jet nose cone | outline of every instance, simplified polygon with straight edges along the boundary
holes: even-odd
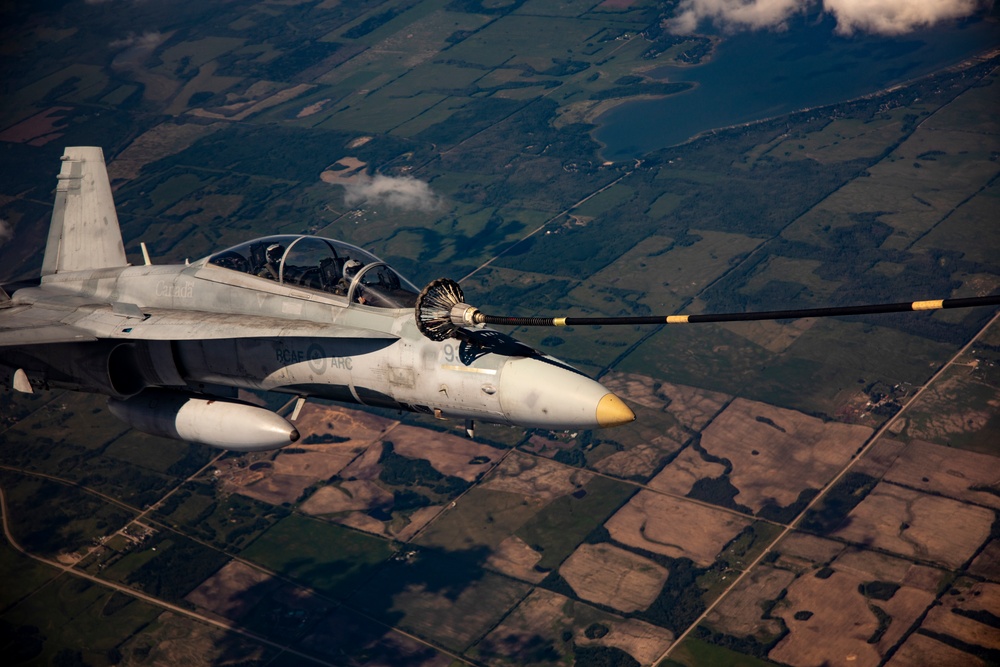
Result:
[[[618,426],[634,421],[636,417],[634,413],[617,395],[609,392],[602,397],[597,406],[596,413],[596,419],[601,428]]]
[[[499,379],[499,395],[501,408],[507,420],[514,425],[555,430],[602,428],[624,424],[634,420],[635,416],[622,400],[598,382],[553,359],[537,357],[509,359],[503,367]]]

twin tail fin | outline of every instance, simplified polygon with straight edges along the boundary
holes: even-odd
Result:
[[[102,149],[98,147],[67,147],[62,158],[62,166],[59,174],[49,233],[42,266],[42,277],[61,273],[128,266]]]

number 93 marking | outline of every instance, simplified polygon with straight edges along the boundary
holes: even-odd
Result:
[[[453,363],[456,359],[456,353],[455,346],[450,343],[443,345],[443,353],[444,361],[448,363]]]

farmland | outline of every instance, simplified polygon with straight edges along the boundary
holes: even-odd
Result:
[[[518,338],[598,379],[635,409],[637,422],[614,430],[556,433],[479,424],[471,441],[460,424],[397,412],[309,402],[296,423],[304,438],[284,451],[238,454],[143,435],[109,416],[103,398],[54,389],[29,395],[0,391],[0,478],[8,537],[0,546],[0,618],[6,651],[20,660],[66,664],[485,664],[838,664],[997,663],[996,610],[1000,568],[996,463],[1000,429],[1000,328],[987,311],[738,324],[513,331]],[[713,41],[664,32],[661,2],[625,1],[237,1],[225,3],[69,2],[61,9],[4,7],[5,102],[0,112],[0,264],[5,282],[36,276],[47,233],[54,177],[63,145],[101,145],[107,158],[129,260],[138,265],[142,240],[158,264],[197,258],[265,233],[317,233],[366,247],[420,286],[441,275],[461,279],[468,299],[490,313],[612,316],[737,311],[983,295],[1000,289],[997,248],[997,55],[985,54],[873,95],[728,128],[627,161],[606,160],[593,134],[600,112],[639,99],[684,94],[685,88],[649,76],[659,66],[712,58]],[[355,193],[374,177],[418,179],[432,196],[405,204]]]

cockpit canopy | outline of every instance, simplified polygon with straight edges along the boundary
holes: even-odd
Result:
[[[252,240],[225,250],[209,257],[208,264],[276,281],[281,284],[302,287],[344,297],[355,303],[385,308],[412,308],[419,293],[418,289],[371,253],[346,243],[326,238],[302,235],[276,235]]]

